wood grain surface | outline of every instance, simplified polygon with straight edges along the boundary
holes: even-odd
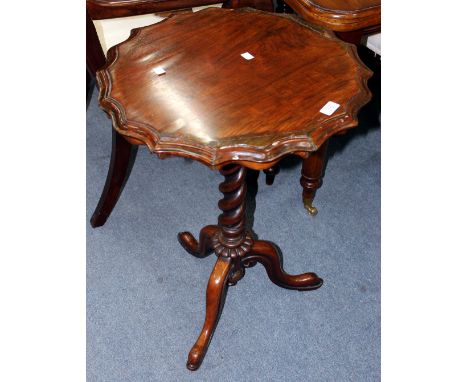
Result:
[[[128,40],[109,50],[106,67],[97,74],[100,91],[100,106],[111,115],[115,129],[132,143],[146,144],[150,150],[162,157],[173,155],[194,158],[216,169],[234,161],[255,169],[268,168],[286,154],[294,153],[305,157],[336,133],[357,125],[356,112],[372,97],[365,83],[371,74],[358,57],[354,46],[343,42],[324,30],[314,29],[296,18],[251,10],[209,9],[192,14],[176,15],[157,24],[133,30]],[[330,117],[319,111],[329,100],[341,105]],[[255,59],[246,60],[240,56],[245,52],[251,53]],[[163,68],[166,74],[158,75],[157,68]]]

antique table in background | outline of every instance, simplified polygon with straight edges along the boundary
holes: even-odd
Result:
[[[326,32],[304,24],[295,18],[246,9],[236,10],[208,9],[197,13],[177,15],[157,24],[133,30],[129,39],[109,51],[106,66],[97,73],[100,105],[112,118],[114,131],[111,163],[105,187],[91,221],[93,227],[102,226],[110,214],[129,175],[138,145],[145,145],[161,158],[176,156],[191,158],[221,172],[225,179],[218,188],[224,195],[218,205],[222,212],[218,218],[218,224],[206,226],[201,230],[198,241],[188,232],[179,233],[178,238],[183,247],[194,256],[205,257],[213,250],[217,258],[207,286],[205,323],[198,339],[189,353],[187,367],[195,371],[201,364],[221,313],[227,286],[236,284],[244,275],[246,268],[261,262],[272,282],[284,288],[300,290],[312,290],[322,286],[322,281],[314,272],[291,276],[283,270],[280,258],[273,243],[255,239],[245,226],[246,168],[261,170],[273,167],[284,155],[293,154],[306,158],[332,135],[357,125],[356,113],[371,98],[365,82],[372,74],[357,57],[355,47],[339,40]],[[340,106],[330,116],[319,111],[331,100]],[[249,53],[253,58],[245,59],[243,53]]]
[[[381,25],[381,0],[277,0],[277,12],[291,13],[294,11],[307,22],[332,30],[341,40],[358,45],[363,41],[364,36],[370,36],[379,40]],[[316,192],[323,182],[323,175],[327,154],[328,141],[323,143],[320,149],[312,154],[303,162],[302,169],[301,183],[303,187],[303,198],[304,206],[311,215],[317,215],[317,208],[312,205]],[[275,176],[278,172],[278,168],[267,169],[267,184],[272,184]]]
[[[381,18],[381,0],[285,0],[286,3],[299,15],[305,20],[313,24],[322,26],[336,32],[343,40],[357,44],[364,34],[370,34],[380,32]]]

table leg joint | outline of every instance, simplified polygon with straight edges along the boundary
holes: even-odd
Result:
[[[221,229],[212,237],[212,244],[214,251],[217,256],[235,258],[244,256],[250,251],[253,244],[253,239],[249,232],[239,238],[237,242],[226,243],[222,234]]]

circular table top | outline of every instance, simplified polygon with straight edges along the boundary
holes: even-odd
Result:
[[[252,168],[266,168],[287,154],[294,153],[305,157],[335,133],[357,125],[356,115],[360,107],[369,101],[371,95],[365,83],[372,73],[360,61],[353,46],[337,39],[328,32],[308,26],[295,18],[246,9],[232,11],[212,8],[191,14],[179,14],[153,25],[133,30],[129,39],[109,50],[106,66],[96,74],[100,89],[100,105],[112,118],[114,128],[132,143],[145,144],[160,157],[175,155],[196,159],[213,168],[218,168],[235,161]],[[330,101],[339,106],[333,111]]]

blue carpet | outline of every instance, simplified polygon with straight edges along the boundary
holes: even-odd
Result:
[[[203,225],[217,223],[217,203],[221,195],[217,188],[223,177],[199,163],[179,158],[160,160],[141,147],[125,190],[106,225],[99,229],[87,229],[87,381],[236,381],[380,381],[380,132],[377,105],[370,104],[361,112],[361,126],[348,134],[332,139],[324,184],[315,197],[319,213],[314,219],[307,215],[301,204],[300,160],[289,158],[282,163],[280,173],[271,187],[265,186],[263,173],[258,177],[254,230],[259,238],[275,242],[282,249],[285,270],[290,273],[315,272],[325,280],[320,290],[305,292],[285,290],[271,283],[261,265],[247,270],[246,275],[235,287],[229,288],[223,313],[203,364],[197,372],[190,372],[185,368],[186,356],[198,335],[204,320],[205,287],[215,259],[211,256],[204,259],[193,258],[180,247],[175,234],[188,229],[196,234]],[[87,112],[87,215],[89,220],[98,200],[106,177],[111,147],[111,122],[98,107],[95,93]]]

